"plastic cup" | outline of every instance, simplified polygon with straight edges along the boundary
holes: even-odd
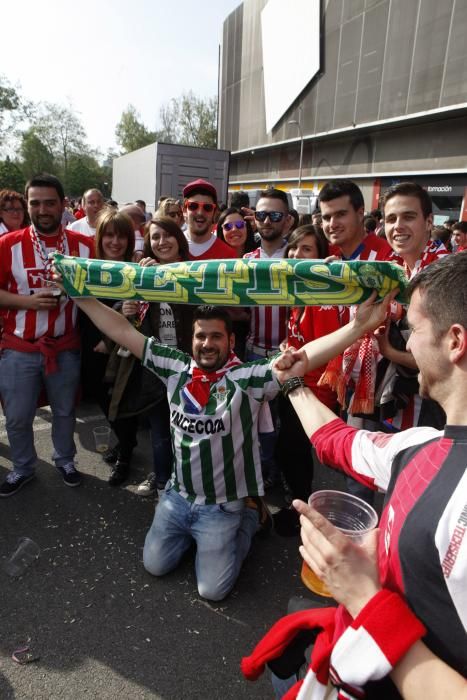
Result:
[[[110,444],[110,440],[111,428],[108,426],[98,426],[93,429],[93,433],[95,442],[96,451],[100,453],[105,453],[109,448]]]
[[[24,574],[25,570],[40,556],[40,548],[34,541],[26,537],[18,539],[17,548],[13,554],[6,563],[4,568],[7,574],[12,577],[18,577]]]
[[[378,516],[375,510],[363,500],[348,493],[331,490],[323,490],[313,493],[308,500],[309,505],[329,520],[337,528],[357,544],[362,543],[367,533],[376,527],[378,520]],[[315,594],[326,597],[333,597],[325,585],[303,560],[301,575],[302,582]]]

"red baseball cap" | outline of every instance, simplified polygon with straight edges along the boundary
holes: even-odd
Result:
[[[191,182],[186,185],[183,190],[183,198],[189,198],[194,192],[205,193],[213,197],[215,203],[217,204],[217,192],[215,187],[209,182],[203,179],[198,179]]]

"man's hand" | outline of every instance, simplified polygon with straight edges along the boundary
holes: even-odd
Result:
[[[28,299],[28,308],[35,311],[44,311],[50,310],[56,308],[59,302],[60,297],[57,296],[50,290],[45,289],[30,295]]]
[[[293,506],[300,515],[302,545],[299,550],[303,558],[318,577],[324,582],[334,598],[346,608],[354,618],[366,604],[381,588],[376,558],[377,544],[379,533],[377,529],[370,532],[362,544],[356,544],[315,510],[300,500],[293,500]]]
[[[280,383],[284,383],[290,377],[304,376],[307,372],[308,362],[307,356],[303,349],[296,350],[292,348],[289,348],[279,357],[275,361],[273,365],[273,370],[277,377]]]
[[[377,292],[373,291],[370,297],[364,302],[357,307],[356,314],[353,322],[355,327],[362,336],[366,333],[374,330],[385,323],[389,310],[390,304],[400,291],[397,287],[380,301],[376,301],[377,297]]]

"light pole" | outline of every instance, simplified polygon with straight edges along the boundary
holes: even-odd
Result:
[[[303,133],[300,122],[301,121],[293,119],[295,120],[289,120],[288,123],[290,125],[296,125],[298,129],[300,137],[300,151],[299,166],[298,185],[298,189],[302,188],[301,187],[302,168],[303,158],[303,146],[304,144]],[[300,114],[300,109],[299,112]]]

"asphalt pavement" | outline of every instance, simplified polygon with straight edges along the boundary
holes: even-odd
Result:
[[[92,428],[105,422],[96,405],[84,404],[78,410],[77,434],[78,467],[85,477],[80,488],[67,488],[52,464],[49,410],[41,409],[34,423],[36,447],[38,454],[37,478],[12,497],[0,500],[0,578],[2,609],[0,628],[0,700],[143,699],[174,700],[268,698],[273,696],[267,673],[255,683],[244,681],[239,669],[240,658],[248,653],[272,623],[285,613],[290,596],[306,596],[300,576],[299,538],[283,538],[274,533],[265,540],[256,537],[234,590],[224,602],[212,604],[198,597],[192,552],[173,573],[158,579],[145,572],[142,563],[143,540],[153,518],[155,499],[136,496],[136,486],[150,470],[148,431],[140,430],[130,481],[122,488],[107,486],[109,468],[94,450]],[[40,556],[19,579],[10,578],[4,568],[20,537],[30,537],[41,547]],[[343,476],[324,468],[315,478],[315,488],[344,488]],[[0,419],[0,479],[11,465],[3,415]],[[14,651],[26,645],[37,659],[21,666],[11,658]],[[268,501],[273,507],[281,504],[281,492],[268,493]]]

